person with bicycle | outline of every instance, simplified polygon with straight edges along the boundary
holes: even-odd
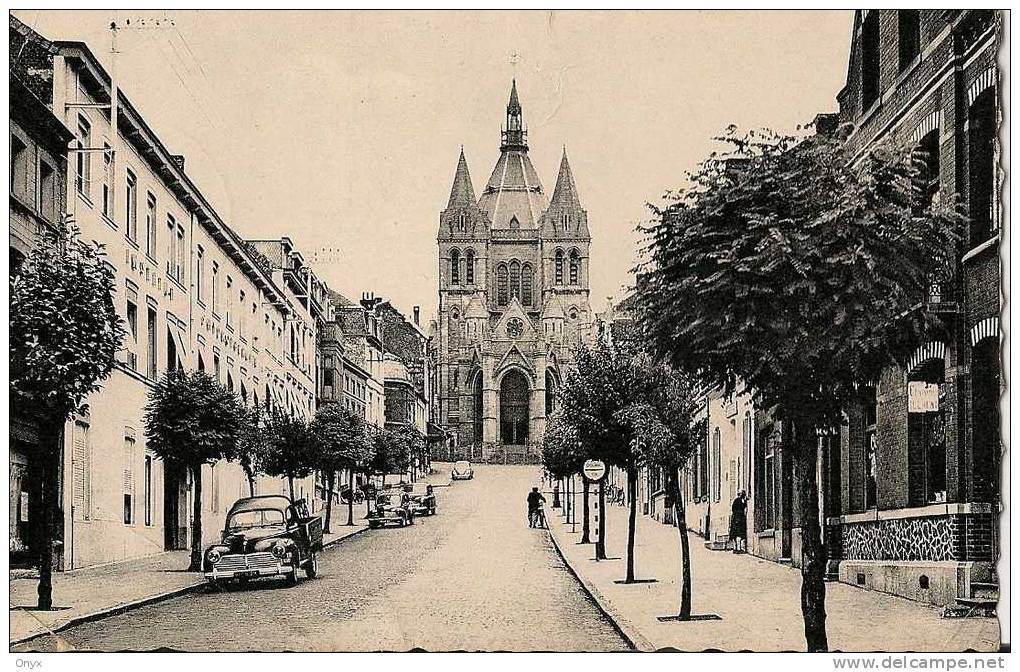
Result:
[[[546,501],[544,497],[539,491],[539,487],[533,487],[531,492],[527,495],[529,528],[536,528],[540,518],[544,519],[544,515],[542,512],[542,504]]]

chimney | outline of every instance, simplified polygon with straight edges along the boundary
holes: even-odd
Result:
[[[420,326],[420,307],[416,305],[417,306],[413,306],[413,318],[415,326]]]
[[[181,171],[185,170],[185,155],[171,155],[171,159]]]
[[[372,311],[378,301],[375,296],[373,292],[363,292],[360,302],[363,308],[367,311]]]

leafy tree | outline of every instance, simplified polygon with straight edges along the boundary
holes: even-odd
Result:
[[[35,544],[39,563],[38,609],[52,609],[52,577],[54,528],[57,506],[59,459],[63,427],[72,414],[80,409],[89,394],[98,391],[115,364],[115,356],[125,332],[111,299],[115,282],[113,270],[105,263],[105,252],[101,246],[82,241],[76,229],[68,226],[51,239],[41,240],[19,269],[10,268],[9,338],[10,392],[13,409],[36,419],[39,429],[39,446],[29,466],[41,504],[41,515],[36,522]]]
[[[180,465],[190,471],[194,488],[194,504],[191,557],[189,571],[202,571],[202,466],[221,460],[235,459],[244,421],[244,414],[236,396],[203,371],[187,372],[181,369],[172,369],[167,371],[150,392],[144,419],[149,448],[168,465]]]
[[[679,483],[679,475],[705,440],[707,429],[706,419],[694,420],[701,404],[696,380],[652,359],[646,355],[638,355],[633,361],[638,379],[644,382],[641,400],[624,409],[620,415],[633,429],[641,460],[649,469],[660,469],[664,473],[667,498],[673,507],[675,522],[678,532],[682,565],[680,608],[678,618],[683,621],[691,619],[692,599],[691,562],[685,510]]]
[[[308,421],[275,409],[269,413],[267,451],[264,466],[265,473],[274,476],[286,478],[291,500],[295,499],[294,480],[308,477],[313,471],[318,461],[319,446]]]
[[[242,422],[237,449],[237,459],[245,473],[249,486],[250,495],[254,496],[257,476],[265,473],[265,466],[269,451],[269,433],[267,413],[264,408],[258,405],[247,407],[242,405],[240,411],[242,415]]]
[[[353,525],[354,472],[365,468],[373,456],[374,447],[368,435],[364,418],[360,415],[335,403],[324,405],[317,410],[311,428],[320,446],[318,469],[325,474],[327,498],[325,531],[329,533],[332,509],[332,499],[337,471],[347,470],[349,492],[347,525]]]
[[[558,412],[550,418],[546,428],[543,446],[543,464],[551,476],[557,480],[567,478],[582,471],[583,465],[587,457],[576,431]],[[590,543],[590,511],[589,502],[590,484],[587,478],[583,477],[583,510],[581,543]]]
[[[632,428],[619,413],[636,400],[637,384],[628,355],[600,340],[591,346],[583,345],[575,351],[576,368],[569,372],[561,390],[559,412],[564,421],[573,427],[585,453],[591,457],[625,470],[628,478],[628,497],[630,504],[628,529],[626,582],[634,582],[634,552],[636,528],[636,491],[639,468],[638,456],[633,443],[634,433]],[[604,551],[605,519],[599,527],[597,555]]]
[[[732,127],[722,139],[735,151],[728,157],[712,156],[689,175],[690,187],[672,194],[645,230],[649,238],[639,297],[643,328],[658,355],[683,370],[698,371],[706,381],[732,390],[739,379],[755,392],[760,407],[779,407],[792,428],[803,544],[801,600],[807,646],[810,651],[827,650],[824,573],[826,558],[818,521],[816,429],[840,425],[840,409],[850,400],[858,381],[874,378],[884,365],[906,360],[925,325],[918,307],[932,275],[945,272],[959,218],[950,202],[938,207],[922,207],[915,186],[920,164],[907,148],[890,144],[876,144],[858,156],[839,134],[818,135],[802,140],[761,131],[739,136]]]
[[[411,476],[413,481],[417,478],[417,468],[424,465],[424,460],[426,445],[425,437],[415,426],[407,424],[401,427],[396,431],[404,445],[408,459],[408,466],[412,471]],[[417,466],[414,459],[417,458]]]
[[[371,472],[382,476],[384,488],[387,475],[393,473],[404,473],[408,467],[408,461],[407,444],[405,440],[397,431],[386,428],[378,428],[374,433],[372,438],[375,451],[369,466]]]

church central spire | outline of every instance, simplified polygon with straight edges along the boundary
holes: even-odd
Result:
[[[502,134],[501,151],[516,150],[527,151],[527,131],[524,127],[522,111],[517,92],[516,81],[514,77],[509,100],[506,110],[506,122]]]

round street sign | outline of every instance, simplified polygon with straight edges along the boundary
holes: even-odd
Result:
[[[587,460],[583,466],[583,472],[586,478],[592,481],[599,481],[606,475],[606,466],[601,460]]]

